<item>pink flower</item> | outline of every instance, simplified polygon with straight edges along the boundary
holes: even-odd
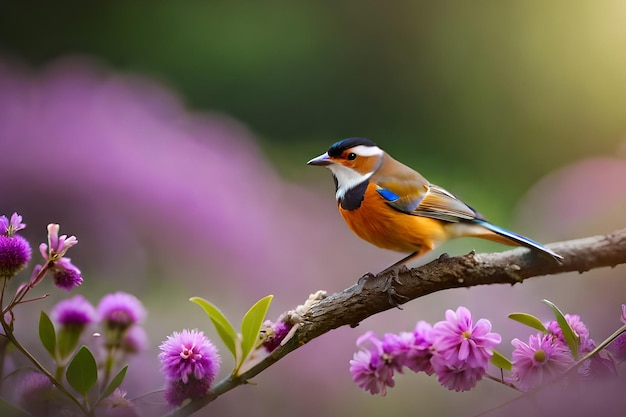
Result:
[[[72,298],[63,300],[56,304],[50,314],[52,319],[63,326],[72,326],[81,328],[94,322],[96,317],[96,312],[94,307],[81,295],[77,295]]]
[[[22,223],[22,216],[14,212],[12,215],[10,220],[4,215],[0,216],[0,234],[5,234],[11,238],[16,232],[25,228],[26,224]]]
[[[389,356],[393,358],[393,362],[401,372],[401,367],[405,366],[415,372],[423,371],[429,375],[434,372],[430,360],[432,356],[432,340],[431,336],[432,326],[428,323],[420,320],[417,324],[414,332],[402,332],[396,335],[391,333],[385,335],[383,339],[383,349]]]
[[[48,243],[42,243],[40,246],[40,251],[43,257],[46,259],[54,262],[60,259],[64,256],[68,249],[77,244],[79,240],[74,236],[70,236],[64,235],[60,236],[58,235],[60,228],[59,224],[52,223],[47,225],[48,235]]]
[[[501,342],[501,335],[491,332],[491,323],[485,319],[481,319],[474,325],[468,308],[460,306],[456,311],[446,310],[446,320],[435,323],[431,335],[436,352],[454,365],[460,361],[465,362],[472,368],[486,368],[490,358],[493,354],[493,347]]]
[[[3,234],[0,234],[0,278],[6,278],[10,279],[25,268],[31,258],[31,248],[27,240],[19,235],[15,235],[11,236]]]
[[[264,326],[266,330],[266,338],[263,343],[263,345],[268,352],[271,352],[276,349],[280,345],[282,341],[287,335],[291,329],[293,325],[287,324],[284,320],[284,316],[281,315],[275,323],[269,320],[265,320]]]
[[[109,328],[121,328],[125,330],[133,324],[142,322],[146,315],[146,311],[140,300],[133,295],[122,292],[117,292],[111,294],[105,295],[101,300],[97,308],[100,319],[104,321],[105,325]]]
[[[353,380],[358,386],[374,395],[379,393],[386,396],[386,387],[392,387],[396,384],[393,379],[394,369],[398,369],[398,365],[394,364],[391,357],[385,354],[383,348],[383,344],[373,332],[369,331],[357,339],[357,346],[361,349],[354,354],[353,358],[350,362],[350,371]]]
[[[580,320],[580,316],[576,315],[565,314],[565,319],[574,332],[577,337],[578,335],[579,345],[579,353],[587,353],[591,351],[595,348],[595,342],[589,338],[589,331],[585,324]],[[547,330],[551,333],[556,336],[559,341],[566,347],[568,346],[562,331],[557,321],[553,320],[546,325]]]
[[[458,392],[465,391],[472,389],[483,376],[486,372],[486,367],[472,367],[466,362],[457,359],[451,361],[436,353],[431,360],[434,371],[440,384],[447,388]]]
[[[551,334],[538,333],[537,335],[531,335],[527,344],[515,338],[511,343],[515,348],[512,354],[513,372],[514,379],[521,390],[526,391],[531,389],[543,383],[551,380],[565,372],[574,362],[573,358],[567,347]]]
[[[72,264],[70,258],[62,257],[53,264],[50,269],[53,276],[53,280],[56,286],[69,291],[76,287],[80,286],[82,284],[83,280],[81,272],[77,267]]]
[[[158,355],[161,362],[163,371],[169,380],[181,381],[185,385],[192,379],[204,381],[209,385],[212,383],[220,369],[220,359],[215,346],[209,339],[207,339],[202,331],[185,329],[181,332],[175,332],[164,341],[160,346],[161,353]]]
[[[48,243],[41,243],[39,247],[41,253],[44,258],[52,264],[50,268],[53,275],[54,282],[58,287],[69,291],[74,288],[82,284],[83,280],[81,272],[77,267],[72,264],[70,258],[63,257],[67,250],[78,243],[76,236],[58,235],[60,228],[58,224],[51,223],[47,225],[48,235]]]

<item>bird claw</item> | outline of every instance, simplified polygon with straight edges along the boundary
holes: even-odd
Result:
[[[368,272],[358,279],[357,284],[361,289],[365,283],[369,280],[376,278],[376,275],[370,272]]]
[[[402,285],[402,284],[399,278],[399,267],[395,267],[383,271],[378,274],[374,274],[369,272],[360,277],[357,284],[361,290],[368,281],[381,277],[384,281],[383,292],[387,294],[389,303],[391,306],[396,307],[401,310],[400,304],[410,298],[397,293],[394,286],[395,284]]]
[[[385,273],[389,274],[385,278],[385,284],[383,288],[383,292],[387,293],[389,304],[392,306],[402,310],[400,303],[409,299],[410,298],[400,294],[399,295],[395,289],[394,284],[402,285],[402,284],[399,278],[399,268],[394,268],[387,271],[383,271],[381,274]]]

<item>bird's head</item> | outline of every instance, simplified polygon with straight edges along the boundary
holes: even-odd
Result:
[[[367,139],[361,138],[349,138],[340,141],[332,145],[327,152],[319,156],[308,161],[307,165],[323,166],[329,169],[332,173],[336,181],[337,189],[337,198],[340,199],[347,191],[369,179],[380,167],[383,161],[384,153],[375,143]]]

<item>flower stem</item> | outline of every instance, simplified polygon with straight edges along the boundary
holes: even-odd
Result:
[[[33,365],[40,371],[45,374],[56,387],[80,408],[83,413],[87,413],[87,409],[62,385],[60,381],[53,376],[45,367],[22,346],[12,333],[12,331],[5,321],[4,317],[0,317],[0,322],[5,332],[6,336],[18,350],[22,352]]]
[[[40,270],[35,278],[30,280],[28,284],[22,287],[15,295],[11,301],[7,306],[2,309],[2,315],[11,310],[18,304],[22,301],[26,294],[36,285],[40,282],[47,273],[52,263],[51,261],[47,261],[44,265]],[[6,278],[5,280],[5,286],[6,284]],[[3,287],[3,293],[4,291],[4,285]]]
[[[101,392],[105,392],[104,391],[108,385],[114,363],[115,347],[111,347],[108,351],[107,357],[105,363],[104,369],[104,373],[101,385]]]

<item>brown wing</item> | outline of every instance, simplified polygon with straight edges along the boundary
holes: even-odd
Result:
[[[428,190],[422,199],[420,203],[411,214],[428,217],[451,222],[456,222],[464,220],[472,220],[477,218],[482,219],[478,213],[455,196],[444,189],[438,186],[431,184]]]

